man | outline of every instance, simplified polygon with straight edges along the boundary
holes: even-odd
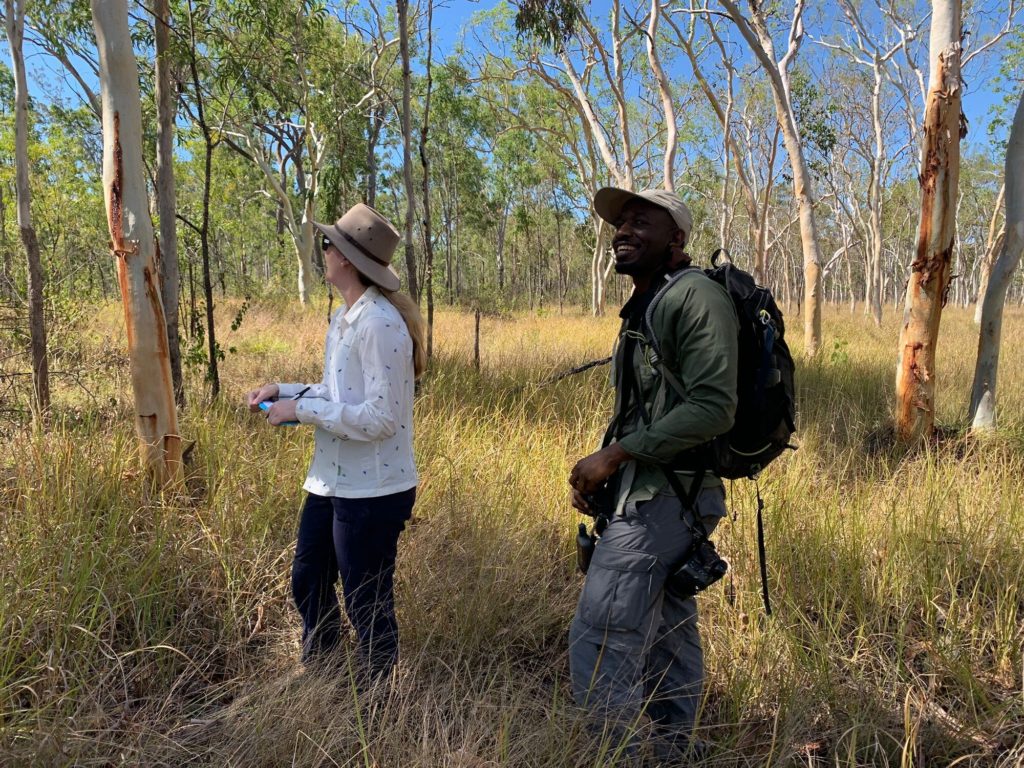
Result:
[[[693,223],[690,212],[678,195],[661,189],[635,193],[604,187],[594,197],[595,211],[616,229],[612,242],[617,273],[631,276],[635,289],[620,314],[623,320],[613,359],[616,411],[601,449],[577,462],[570,474],[574,507],[589,512],[588,496],[606,489],[616,509],[594,552],[570,631],[570,666],[576,702],[612,723],[619,733],[645,711],[655,724],[659,754],[685,754],[701,697],[704,671],[695,599],[682,599],[664,591],[667,577],[688,555],[694,538],[695,515],[701,519],[709,535],[726,511],[721,480],[712,474],[675,470],[679,483],[669,481],[666,465],[680,462],[680,454],[729,430],[735,413],[738,342],[738,323],[732,302],[725,290],[697,269],[686,270],[657,301],[650,323],[666,369],[677,377],[687,395],[684,401],[657,374],[642,327],[643,316],[671,274],[690,265],[685,250]],[[673,486],[695,499],[691,509]]]

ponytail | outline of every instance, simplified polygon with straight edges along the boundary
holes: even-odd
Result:
[[[384,297],[396,308],[405,323],[413,344],[413,352],[414,374],[415,378],[420,378],[426,368],[427,363],[426,344],[426,325],[416,302],[407,294],[397,291],[390,291],[379,289]]]

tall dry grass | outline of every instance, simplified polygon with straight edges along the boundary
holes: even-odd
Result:
[[[265,380],[318,378],[325,310],[268,304],[251,308],[238,332],[225,332],[224,398],[209,406],[199,373],[192,371],[181,431],[195,446],[184,492],[153,500],[142,492],[129,416],[129,390],[118,307],[100,307],[65,330],[60,371],[77,365],[78,379],[61,379],[49,433],[11,432],[0,463],[0,762],[6,765],[103,765],[596,766],[617,764],[618,744],[587,732],[568,695],[566,632],[580,584],[571,551],[574,525],[565,479],[572,462],[595,446],[611,406],[604,367],[545,385],[559,371],[606,354],[617,321],[576,315],[482,319],[482,371],[472,369],[472,316],[441,311],[436,328],[436,355],[417,399],[416,449],[422,480],[414,519],[401,542],[397,586],[403,657],[391,692],[356,698],[347,676],[298,673],[298,619],[289,602],[289,565],[310,441],[305,429],[274,429],[240,407],[241,392]],[[877,329],[860,316],[832,310],[821,359],[799,365],[801,447],[763,476],[774,616],[760,608],[752,486],[738,482],[730,491],[735,520],[719,528],[720,548],[732,564],[731,578],[701,599],[709,675],[700,734],[715,745],[706,765],[1016,765],[1024,761],[1024,535],[1024,358],[1014,339],[1024,324],[1019,310],[1008,317],[1000,390],[1001,432],[982,443],[962,436],[975,339],[968,313],[947,310],[941,343],[939,419],[945,439],[909,455],[893,447],[885,430],[894,374],[896,320]]]

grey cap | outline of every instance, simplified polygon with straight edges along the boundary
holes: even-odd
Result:
[[[634,200],[642,200],[660,207],[669,213],[679,229],[683,231],[688,243],[692,227],[692,216],[688,208],[678,194],[664,189],[650,189],[635,193],[615,187],[603,187],[594,195],[594,209],[602,219],[613,225],[626,204]]]

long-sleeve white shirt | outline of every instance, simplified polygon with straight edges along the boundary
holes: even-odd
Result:
[[[349,308],[343,306],[334,314],[327,333],[323,381],[310,385],[297,402],[296,417],[300,423],[316,425],[313,460],[303,487],[306,491],[323,496],[361,498],[382,496],[414,488],[418,481],[413,454],[413,404],[414,388],[413,343],[399,311],[372,286]],[[297,396],[307,385],[296,383],[279,383],[280,400]]]

